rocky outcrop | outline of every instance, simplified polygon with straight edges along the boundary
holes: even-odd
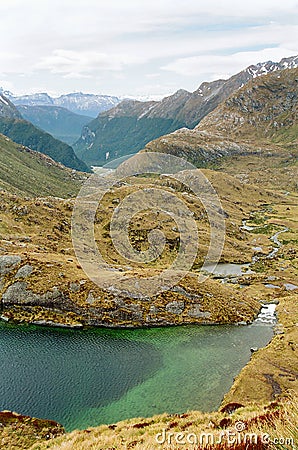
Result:
[[[0,275],[4,275],[12,271],[21,261],[21,257],[18,255],[2,255],[4,256],[0,256]]]
[[[1,301],[2,319],[7,320],[22,321],[45,325],[71,326],[75,327],[90,326],[126,327],[167,325],[193,323],[227,323],[247,321],[252,321],[258,312],[259,304],[234,290],[210,280],[201,285],[195,276],[190,274],[174,288],[150,298],[140,296],[132,298],[115,290],[104,291],[97,286],[86,280],[66,280],[60,287],[53,285],[55,274],[55,264],[42,263],[47,266],[46,274],[41,283],[39,277],[42,277],[40,266],[32,261],[26,261],[26,257],[12,254],[0,257],[0,265],[2,276],[2,287]]]

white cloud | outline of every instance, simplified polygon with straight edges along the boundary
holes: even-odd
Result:
[[[184,76],[191,76],[204,74],[209,76],[209,80],[213,80],[221,78],[227,78],[250,65],[269,60],[278,61],[284,57],[293,56],[293,51],[285,48],[269,48],[258,51],[240,52],[229,55],[203,55],[186,58],[181,58],[161,68],[164,70],[172,71]]]
[[[94,70],[107,70],[118,71],[122,69],[122,64],[120,60],[109,56],[107,54],[93,51],[77,51],[58,49],[53,51],[50,56],[41,57],[41,61],[36,64],[36,68],[49,70],[53,73],[79,74],[83,73],[87,73]]]
[[[247,2],[232,0],[107,0],[25,0],[0,0],[0,12],[1,72],[9,74],[12,83],[20,90],[31,90],[31,86],[48,86],[47,90],[64,91],[72,89],[92,91],[96,89],[111,93],[141,92],[147,88],[162,90],[183,87],[190,90],[195,88],[202,76],[211,78],[221,74],[230,74],[247,66],[248,64],[298,53],[298,28],[295,22],[298,12],[298,0],[251,0]],[[145,88],[146,82],[150,78],[159,82]]]

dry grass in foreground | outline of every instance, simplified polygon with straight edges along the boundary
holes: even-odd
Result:
[[[254,406],[240,407],[235,404],[230,404],[230,408],[225,408],[219,412],[204,414],[197,412],[186,413],[181,415],[166,415],[158,416],[148,419],[134,419],[121,422],[117,424],[73,432],[46,442],[41,442],[32,446],[30,450],[42,450],[46,449],[57,450],[110,450],[127,449],[144,450],[161,449],[165,450],[192,449],[232,450],[285,449],[297,449],[298,438],[297,427],[298,421],[297,396],[294,395],[291,399],[288,397],[279,402],[274,402],[260,407]],[[233,408],[238,408],[232,412]]]

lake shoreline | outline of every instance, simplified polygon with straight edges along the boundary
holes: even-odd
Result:
[[[189,322],[174,324],[176,323],[156,324],[146,324],[138,326],[130,325],[98,325],[68,324],[43,320],[37,321],[18,321],[14,319],[11,319],[3,314],[0,317],[0,321],[16,325],[29,325],[61,329],[82,330],[99,329],[108,330],[112,329],[119,330],[135,330],[163,328],[177,327],[192,326],[232,326],[246,326],[251,325],[257,320],[261,313],[263,308],[269,305],[278,305],[278,301],[273,301],[261,304],[259,310],[254,319],[250,321],[230,322],[203,322],[199,323],[194,321],[195,322]]]
[[[233,384],[233,379],[251,357],[251,347],[259,348],[269,343],[273,334],[273,326],[258,326],[258,333],[254,324],[247,327],[232,325],[202,327],[192,326],[126,330],[104,329],[94,328],[87,330],[64,330],[57,328],[47,329],[43,327],[24,324],[20,325],[3,323],[0,329],[0,338],[7,349],[11,348],[11,340],[19,343],[21,339],[23,349],[21,353],[16,349],[6,356],[11,395],[4,393],[9,387],[2,386],[2,406],[11,408],[11,401],[4,401],[7,395],[14,404],[13,410],[35,417],[49,417],[65,426],[67,430],[107,423],[112,423],[135,417],[150,417],[157,413],[181,413],[187,410],[199,409],[203,411],[216,411],[220,405],[225,394]],[[60,384],[59,380],[54,381],[59,374],[55,372],[51,373],[58,355],[58,360],[63,359],[63,379],[67,379],[69,362],[76,360],[75,367],[71,365],[71,384],[76,385],[76,397],[70,396],[76,402],[81,401],[79,397],[96,399],[97,384],[89,386],[87,380],[95,375],[99,382],[106,365],[98,350],[109,343],[120,347],[112,358],[117,367],[118,358],[129,363],[128,379],[135,379],[145,360],[151,375],[140,384],[130,388],[125,396],[105,408],[94,409],[93,400],[82,417],[82,407],[64,406],[71,416],[78,416],[76,426],[71,426],[68,420],[56,414],[53,410],[46,412],[48,407],[44,398],[44,392],[49,392],[51,396],[57,396]],[[39,381],[36,387],[30,383],[31,387],[23,399],[14,399],[13,392],[20,391],[15,382],[19,369],[15,367],[13,377],[10,368],[14,363],[16,357],[23,374],[34,372]],[[109,369],[107,375],[114,387],[104,384],[104,399],[111,388],[118,389],[119,377],[118,371],[114,374]],[[49,374],[33,367],[40,360],[41,367],[50,364],[48,368]],[[133,364],[135,375],[131,373],[131,365],[136,355],[143,360],[137,364]],[[161,352],[159,366],[160,374],[154,367],[157,355]],[[131,345],[135,354],[133,358],[125,356]],[[98,368],[99,372],[92,368],[99,357],[101,362]],[[177,389],[177,382],[180,387],[180,394],[178,398],[172,395]],[[121,379],[126,376],[125,366],[121,366]],[[120,415],[115,417],[112,408],[119,409]],[[27,354],[26,347],[30,349],[31,363]],[[207,360],[208,376],[204,375]],[[67,390],[62,389],[62,399],[66,394]],[[50,382],[48,386],[41,389],[42,385]],[[41,406],[37,400],[41,394]],[[92,357],[92,347],[96,351]],[[181,376],[183,380],[183,390],[181,386]],[[139,400],[147,397],[146,402]],[[70,351],[76,354],[72,358]],[[224,372],[218,367],[225,367]],[[155,402],[158,408],[152,407]],[[37,406],[30,409],[31,404]]]

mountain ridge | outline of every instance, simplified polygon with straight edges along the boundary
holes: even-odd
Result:
[[[15,142],[45,154],[57,161],[70,168],[81,171],[90,172],[90,170],[86,164],[77,157],[72,147],[67,144],[56,139],[50,134],[36,127],[30,122],[25,120],[12,102],[2,94],[0,94],[0,133],[7,136]]]
[[[118,104],[120,101],[119,97],[99,94],[87,94],[80,92],[76,92],[67,94],[63,94],[58,97],[53,97],[46,93],[39,93],[17,96],[7,91],[7,96],[12,103],[17,106],[54,106],[63,107],[72,112],[83,115],[90,116],[95,118],[101,112],[111,108]]]
[[[250,80],[265,74],[290,68],[298,67],[298,56],[288,57],[284,58],[279,62],[273,62],[269,61],[250,66],[226,80],[217,80],[209,82],[204,82],[192,93],[181,90],[157,102],[141,102],[127,100],[119,104],[114,108],[100,114],[89,124],[84,127],[80,139],[73,145],[78,156],[88,164],[97,165],[103,164],[108,160],[114,159],[140,150],[149,142],[163,135],[184,127],[193,128],[208,114],[233,93]]]
[[[289,158],[294,158],[297,151],[297,142],[298,134],[297,121],[298,117],[297,112],[298,96],[297,92],[298,68],[275,71],[261,77],[255,77],[220,104],[211,112],[193,129],[183,128],[150,142],[146,146],[146,150],[170,153],[190,160],[201,167],[220,160],[221,158],[236,155],[258,154],[287,153]]]
[[[10,100],[0,92],[0,117],[3,117],[15,119],[21,119],[22,117],[21,115]]]

